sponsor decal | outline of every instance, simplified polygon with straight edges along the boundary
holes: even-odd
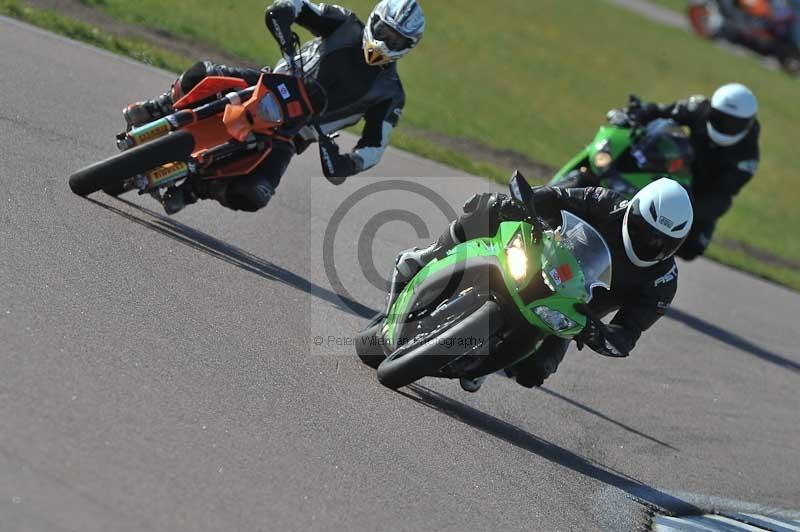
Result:
[[[624,355],[606,338],[604,338],[605,349],[606,349],[608,353],[616,357],[621,357]]]
[[[660,301],[658,303],[657,301],[656,311],[658,315],[664,315],[669,308],[670,308],[670,304],[666,302]]]
[[[737,168],[741,171],[752,175],[755,174],[757,169],[759,165],[759,160],[755,159],[750,159],[752,160],[747,160],[741,161],[737,164]]]
[[[166,135],[171,131],[169,123],[164,119],[157,121],[154,126],[146,126],[137,130],[132,131],[131,135],[135,140],[138,145]]]
[[[296,101],[292,101],[287,104],[287,110],[290,118],[296,118],[303,115],[303,110],[300,102]]]
[[[627,209],[629,205],[629,200],[625,200],[616,205],[617,206],[608,214],[612,215]]]
[[[175,163],[162,166],[153,170],[147,174],[147,176],[150,186],[154,186],[161,185],[171,180],[177,179],[184,176],[188,171],[188,166],[184,163]]]
[[[549,274],[555,284],[559,286],[571,280],[574,276],[569,264],[565,264],[551,270]]]
[[[320,151],[322,158],[323,162],[328,170],[328,174],[331,175],[335,174],[335,167],[332,160],[327,148],[321,146]]]
[[[674,265],[668,273],[661,277],[655,280],[654,286],[657,287],[663,284],[668,284],[673,281],[677,279],[678,273],[677,265]]]
[[[283,100],[288,100],[291,98],[291,94],[285,84],[279,84],[277,88]]]
[[[669,219],[662,215],[659,219],[659,223],[670,229],[675,225],[673,221]]]

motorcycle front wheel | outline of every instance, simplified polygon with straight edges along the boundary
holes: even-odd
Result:
[[[69,186],[74,193],[81,196],[85,196],[103,189],[108,189],[118,194],[123,191],[119,185],[125,180],[171,162],[184,161],[189,158],[194,150],[195,144],[194,137],[187,131],[178,131],[128,150],[76,172],[69,179]]]
[[[433,376],[441,369],[466,353],[465,345],[472,345],[474,339],[479,342],[471,354],[485,354],[494,344],[497,333],[502,330],[504,322],[501,308],[495,301],[487,301],[473,313],[432,337],[426,337],[421,345],[412,348],[407,352],[402,348],[385,359],[378,367],[377,376],[380,383],[388,388],[395,389],[405,386],[427,376]]]

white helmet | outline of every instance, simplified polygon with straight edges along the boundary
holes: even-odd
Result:
[[[363,45],[366,62],[371,65],[383,65],[397,60],[405,55],[418,44],[424,33],[426,23],[424,13],[416,0],[381,0],[373,10],[365,26],[363,37]]]
[[[707,127],[708,133],[712,141],[719,146],[731,146],[743,140],[754,124],[758,108],[757,100],[753,93],[744,85],[735,83],[722,86],[714,93],[711,103],[711,110],[708,118]]]
[[[623,241],[626,253],[631,262],[639,267],[649,267],[674,255],[686,239],[693,223],[693,208],[687,191],[675,181],[665,177],[651,183],[639,191],[629,203],[623,222]]]

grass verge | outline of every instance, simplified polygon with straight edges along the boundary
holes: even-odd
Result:
[[[33,8],[25,5],[15,0],[0,0],[0,14],[18,19],[68,37],[77,40],[120,54],[157,67],[178,72],[188,68],[194,61],[163,50],[143,41],[117,37],[85,23],[61,15],[53,11]]]
[[[709,92],[716,84],[736,78],[749,83],[766,96],[761,103],[770,125],[765,130],[765,158],[761,174],[738,200],[735,208],[720,224],[720,235],[730,240],[741,241],[791,261],[800,260],[800,240],[778,232],[754,235],[753,226],[785,227],[800,224],[800,211],[794,208],[800,195],[794,188],[775,198],[773,188],[787,181],[796,156],[789,132],[800,115],[797,106],[784,107],[797,84],[779,73],[765,71],[754,61],[729,55],[672,29],[645,22],[630,13],[606,6],[596,11],[595,0],[577,0],[567,6],[555,0],[541,0],[539,10],[549,15],[523,49],[498,27],[510,15],[520,17],[528,1],[512,0],[509,11],[480,30],[479,38],[492,34],[495,41],[476,49],[461,41],[463,26],[479,3],[470,0],[457,15],[441,3],[426,5],[432,28],[424,46],[403,62],[403,74],[409,93],[409,108],[404,118],[413,128],[484,142],[490,145],[532,154],[545,163],[556,167],[593,136],[604,109],[619,104],[630,89],[654,99],[666,100],[693,92]],[[201,40],[265,64],[274,59],[275,51],[260,21],[238,21],[232,30],[223,10],[263,11],[263,2],[247,0],[210,10],[199,0],[186,0],[165,11],[162,1],[82,0],[97,5],[122,19]],[[180,71],[194,61],[163,50],[137,39],[119,38],[84,23],[51,11],[28,7],[17,0],[0,0],[0,12],[67,36],[173,71]],[[392,139],[395,146],[478,175],[505,182],[509,169],[473,160],[468,154],[436,145],[403,132],[402,127]],[[764,265],[741,251],[715,246],[710,253],[712,258],[800,290],[800,274],[795,270]],[[651,42],[633,49],[616,39],[610,42],[603,18],[612,27],[623,25],[633,33],[641,31],[646,37],[630,35],[630,42]],[[566,28],[578,17],[600,17],[590,26],[603,36],[583,31],[579,40]],[[519,64],[497,64],[496,58],[514,54]],[[372,0],[352,0],[363,16]],[[687,65],[685,56],[700,55]],[[683,71],[680,79],[667,75]],[[452,16],[444,26],[445,11]]]

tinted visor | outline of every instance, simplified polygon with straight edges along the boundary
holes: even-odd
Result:
[[[640,211],[640,200],[636,199],[633,203],[628,214],[627,227],[634,253],[641,261],[661,261],[673,255],[686,238],[675,238],[663,233],[648,223]],[[671,230],[679,231],[685,227],[677,226]],[[659,214],[651,212],[657,220]]]
[[[724,135],[735,136],[740,134],[750,129],[755,121],[755,117],[745,118],[736,117],[715,109],[711,109],[709,116],[709,123],[715,130]]]
[[[372,36],[377,40],[385,43],[390,50],[398,52],[411,48],[414,44],[413,40],[403,35],[396,30],[385,23],[376,15],[372,17],[371,26]]]

